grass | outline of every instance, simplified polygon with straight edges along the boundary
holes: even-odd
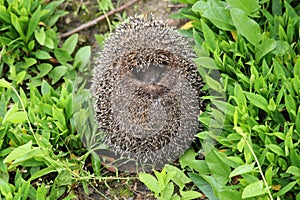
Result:
[[[84,87],[85,81],[82,77],[89,76],[91,51],[89,46],[78,47],[78,35],[74,35],[63,41],[59,40],[56,24],[58,19],[66,13],[58,8],[64,1],[15,1],[1,0],[0,5],[0,28],[1,32],[0,41],[0,195],[1,199],[76,199],[75,188],[80,185],[86,193],[99,183],[105,189],[112,185],[120,182],[128,187],[139,180],[147,186],[158,199],[191,199],[200,198],[204,195],[210,199],[300,199],[300,153],[298,148],[300,141],[300,80],[299,39],[300,7],[296,1],[290,0],[282,2],[277,0],[264,1],[210,0],[204,1],[182,0],[178,2],[188,5],[173,17],[188,19],[190,22],[180,30],[183,34],[193,39],[197,56],[194,61],[206,83],[205,89],[210,93],[205,97],[209,103],[206,110],[199,118],[206,130],[196,135],[196,143],[202,143],[201,150],[191,147],[179,160],[178,164],[166,165],[164,169],[150,174],[127,175],[109,172],[102,167],[99,157],[94,151],[95,143],[101,136],[94,125],[90,91]],[[111,1],[102,1],[99,5],[104,13],[111,8]],[[132,196],[132,191],[119,189],[126,196]],[[103,191],[99,189],[100,198],[107,198]],[[103,41],[102,36],[98,36],[98,41]],[[85,138],[82,145],[82,132]]]

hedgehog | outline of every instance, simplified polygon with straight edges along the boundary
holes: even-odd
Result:
[[[106,40],[103,50],[101,50],[94,69],[91,89],[94,100],[95,114],[95,119],[99,128],[105,135],[103,142],[109,146],[116,156],[123,160],[133,161],[137,166],[150,166],[154,169],[158,169],[175,160],[192,144],[195,135],[201,128],[198,119],[199,112],[205,108],[201,97],[205,94],[203,90],[203,81],[193,61],[195,56],[190,44],[190,41],[161,19],[151,15],[147,17],[131,17],[117,28]]]

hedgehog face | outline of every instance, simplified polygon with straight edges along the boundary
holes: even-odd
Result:
[[[167,70],[168,72],[168,68],[165,66],[156,65],[151,63],[146,69],[141,69],[137,67],[132,69],[132,77],[137,79],[138,80],[147,84],[150,84],[157,83],[161,80],[164,75]]]
[[[147,19],[141,18],[130,18],[129,22],[122,24],[106,41],[106,45],[98,60],[98,64],[95,68],[92,86],[92,91],[95,102],[96,120],[100,128],[105,134],[104,142],[108,145],[117,156],[132,160],[140,165],[147,164],[153,164],[156,168],[160,168],[165,164],[175,160],[188,148],[199,128],[198,116],[199,112],[204,106],[200,98],[205,93],[201,91],[203,84],[202,80],[192,60],[194,56],[187,40],[163,22],[151,16]]]

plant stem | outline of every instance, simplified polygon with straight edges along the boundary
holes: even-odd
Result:
[[[273,200],[273,198],[268,184],[266,180],[261,167],[258,159],[252,147],[248,141],[245,135],[244,134],[243,138],[245,141],[252,154],[254,158],[256,163],[257,163],[258,168],[261,175],[264,183],[267,189],[270,200]]]
[[[95,25],[100,21],[101,21],[114,14],[122,11],[128,7],[139,1],[140,0],[133,0],[116,9],[110,11],[106,14],[102,15],[95,19],[84,24],[83,24],[76,28],[68,32],[64,33],[60,36],[60,38],[64,38],[69,36],[80,31]]]
[[[25,106],[19,94],[16,89],[12,86],[10,86],[10,87],[14,92],[17,96],[21,104],[23,110],[26,114],[26,119],[28,123],[29,128],[34,137],[35,140],[38,146],[41,147],[35,133],[34,132],[34,131],[31,125],[30,120],[28,116],[28,114],[25,108]]]

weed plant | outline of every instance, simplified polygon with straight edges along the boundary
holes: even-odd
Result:
[[[300,74],[299,43],[300,25],[300,6],[293,0],[286,1],[230,0],[223,1],[219,0],[180,0],[179,2],[188,4],[188,8],[184,8],[175,17],[191,19],[189,23],[184,26],[182,33],[194,39],[197,56],[195,63],[199,66],[199,70],[206,81],[210,96],[205,97],[210,101],[206,112],[201,114],[200,121],[207,129],[196,136],[202,144],[203,149],[198,152],[191,148],[180,159],[181,170],[187,173],[188,177],[210,200],[219,199],[223,200],[254,199],[300,199],[300,153],[299,149],[300,135],[300,107],[299,94]],[[156,178],[152,177],[152,188],[160,187],[160,190],[152,189],[158,198],[163,199],[180,199],[177,194],[171,194],[166,198],[164,191],[169,191],[170,183],[176,183],[175,179],[170,178],[161,183],[159,174],[155,173]],[[201,160],[197,159],[199,154],[204,154],[205,158]],[[149,185],[149,180],[145,179],[143,175],[141,180]]]

